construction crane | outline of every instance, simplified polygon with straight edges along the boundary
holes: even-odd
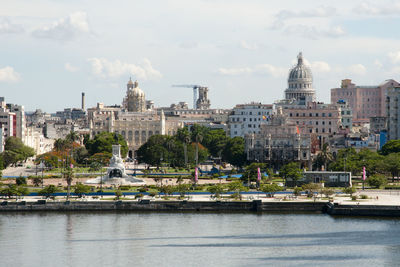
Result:
[[[198,96],[198,88],[203,87],[204,86],[198,85],[172,85],[172,87],[177,87],[192,88],[193,90],[193,109],[197,109],[197,104],[196,104]]]

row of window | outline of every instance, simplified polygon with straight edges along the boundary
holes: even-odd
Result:
[[[247,112],[241,111],[240,114],[238,113],[240,112],[235,111],[235,115],[248,115],[253,115],[253,112],[251,111]],[[266,111],[262,112],[258,111],[260,112],[254,112],[254,115],[260,115],[258,116],[265,115],[269,115],[270,113],[269,111],[265,112]]]
[[[313,121],[308,121],[307,125],[308,124],[309,125],[313,125]],[[319,125],[319,121],[315,121],[315,125]],[[325,125],[325,121],[321,121],[321,125]],[[328,125],[332,125],[332,122],[330,121],[328,121]],[[304,121],[302,121],[302,125],[304,125],[307,123]],[[300,125],[300,122],[298,121],[295,122],[297,123],[295,124]]]
[[[319,113],[309,113],[309,117],[319,117]],[[296,113],[296,115],[295,113],[296,117],[306,117],[306,113],[302,113],[302,116],[300,113]],[[322,113],[321,115],[322,117],[326,117],[326,113]],[[328,113],[328,117],[332,117],[332,113]],[[292,117],[293,117],[294,114],[292,113],[290,113],[289,116]]]

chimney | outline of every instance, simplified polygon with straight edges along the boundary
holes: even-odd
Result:
[[[81,109],[84,110],[85,110],[85,94],[86,93],[82,92],[82,100],[80,101],[82,101],[81,105]]]

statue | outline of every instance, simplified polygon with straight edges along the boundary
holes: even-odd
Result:
[[[125,167],[122,159],[120,153],[120,145],[112,145],[112,154],[106,176],[98,177],[88,180],[84,183],[89,184],[98,184],[102,183],[105,184],[128,185],[145,185],[144,181],[127,175],[125,171]]]

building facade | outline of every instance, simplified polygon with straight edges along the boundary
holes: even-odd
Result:
[[[379,85],[369,86],[359,86],[355,84],[349,79],[342,80],[341,87],[331,89],[331,103],[336,103],[341,100],[345,100],[349,105],[353,112],[353,123],[358,124],[362,124],[369,123],[369,117],[379,117],[386,116],[386,93],[389,88],[399,87],[400,85],[397,81],[391,79],[385,81]]]
[[[229,116],[229,129],[230,137],[234,137],[238,136],[243,137],[247,134],[252,133],[260,133],[261,129],[261,124],[269,121],[270,117],[273,113],[273,105],[269,104],[264,104],[254,102],[247,104],[240,104],[235,106]]]
[[[399,102],[400,98],[400,87],[392,87],[394,88],[389,88],[387,91],[386,103],[387,125],[387,140],[393,140],[400,139],[400,106]]]
[[[301,131],[302,126],[299,126],[289,120],[288,116],[282,112],[282,108],[278,107],[277,114],[272,115],[270,119],[267,123],[261,125],[261,129],[260,133],[245,134],[245,151],[247,155],[247,159],[251,161],[264,162],[268,162],[276,169],[290,162],[299,162],[302,167],[311,167],[311,135],[308,133],[301,133],[306,131]]]

